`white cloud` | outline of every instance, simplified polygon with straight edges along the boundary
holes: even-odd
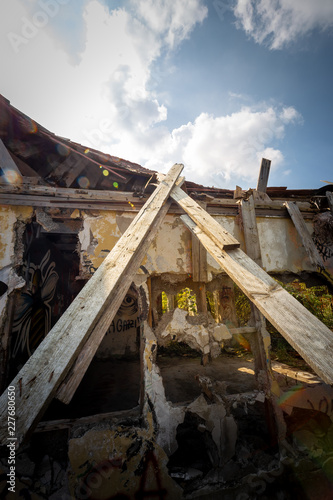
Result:
[[[153,159],[146,162],[148,168],[161,168],[168,162],[183,162],[185,166],[185,175],[188,179],[204,185],[212,185],[233,188],[236,182],[242,181],[248,187],[248,183],[253,185],[257,178],[261,158],[266,157],[272,161],[272,171],[276,170],[283,165],[284,158],[282,152],[271,144],[284,137],[286,125],[295,123],[295,117],[301,118],[294,108],[286,108],[282,109],[267,107],[259,111],[245,106],[240,111],[230,115],[217,117],[204,113],[197,117],[195,121],[176,129],[166,138],[158,144],[153,151]]]
[[[280,49],[310,32],[315,29],[324,30],[333,27],[333,0],[237,0],[234,11],[241,27],[259,43],[268,43],[271,49]]]
[[[137,14],[142,21],[157,35],[163,38],[166,44],[169,48],[173,48],[189,36],[195,25],[202,22],[208,14],[208,9],[202,4],[201,0],[179,0],[175,1],[165,0],[132,0],[132,4],[135,8]]]
[[[75,25],[79,35],[84,32],[85,41],[73,64],[73,59],[57,40],[57,33],[51,27],[54,17],[15,52],[8,39],[0,45],[3,51],[1,81],[1,93],[11,100],[12,104],[53,132],[99,150],[137,162],[155,170],[167,171],[174,162],[185,163],[185,174],[188,179],[202,184],[233,188],[236,182],[253,185],[256,179],[261,157],[265,156],[272,160],[272,170],[283,166],[283,155],[277,146],[277,141],[283,138],[286,127],[302,119],[294,108],[263,105],[259,108],[245,107],[228,116],[218,116],[202,113],[194,120],[170,131],[167,126],[167,107],[155,93],[151,84],[152,70],[166,47],[170,49],[187,37],[196,24],[202,21],[207,12],[199,0],[161,1],[153,4],[150,0],[133,1],[140,9],[140,14],[121,8],[110,10],[99,0],[82,0],[82,19]],[[12,0],[8,6],[4,34],[10,31],[22,34],[22,16],[33,22],[34,10],[27,10],[24,0]],[[58,15],[67,14],[63,5]],[[243,98],[231,92],[230,97]],[[0,5],[0,24],[3,18]]]

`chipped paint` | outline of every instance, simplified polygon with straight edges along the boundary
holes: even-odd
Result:
[[[178,486],[170,477],[166,466],[168,458],[161,448],[151,441],[147,430],[135,428],[125,429],[121,427],[115,430],[107,429],[100,430],[94,429],[88,431],[81,437],[69,440],[69,453],[70,467],[69,482],[71,493],[75,499],[108,499],[116,495],[122,498],[142,498],[151,496],[151,492],[155,491],[158,497],[161,492],[161,498],[172,500],[181,497],[181,490]]]
[[[257,218],[258,233],[260,242],[262,257],[263,268],[268,272],[286,272],[313,271],[315,270],[308,257],[305,249],[302,244],[301,240],[291,220],[280,218]],[[311,223],[306,223],[311,234],[312,230]]]
[[[75,209],[71,214],[71,218],[75,219],[80,218],[81,218],[81,213],[79,209]]]
[[[1,233],[0,248],[0,268],[1,268],[14,263],[14,257],[15,235],[13,231],[14,226],[17,221],[27,222],[33,216],[33,208],[26,206],[2,206],[0,209],[0,229]]]
[[[167,215],[164,220],[148,252],[146,262],[144,264],[150,274],[159,273],[191,273],[191,254],[189,250],[191,243],[191,234],[180,220],[178,215]]]
[[[79,239],[81,247],[81,268],[85,274],[92,274],[99,266],[118,241],[121,236],[121,233],[116,221],[116,212],[106,211],[100,211],[98,217],[92,217],[88,215],[84,215],[83,228],[79,233]]]

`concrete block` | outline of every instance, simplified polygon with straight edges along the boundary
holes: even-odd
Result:
[[[213,330],[213,335],[214,339],[218,342],[221,342],[225,340],[229,340],[233,337],[232,336],[225,324],[219,324],[215,326]]]

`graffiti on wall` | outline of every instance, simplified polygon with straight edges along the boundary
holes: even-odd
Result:
[[[139,326],[138,315],[138,301],[137,296],[130,292],[125,296],[121,305],[118,310],[116,315],[111,324],[108,330],[109,334],[125,332],[133,328],[135,329]]]
[[[13,337],[12,358],[19,357],[24,354],[30,356],[51,328],[51,303],[55,294],[59,276],[55,269],[56,263],[52,257],[50,248],[42,244],[37,239],[32,246],[23,266],[23,275],[26,280],[26,284],[18,298],[16,303],[12,329]]]

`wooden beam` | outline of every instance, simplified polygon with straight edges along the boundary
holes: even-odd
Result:
[[[142,257],[142,252],[138,251],[152,230],[156,231],[157,227],[151,228],[166,201],[184,166],[176,164],[170,170],[164,181],[159,184],[142,209],[100,266],[59,320],[26,363],[10,385],[15,387],[16,397],[16,426],[15,435],[18,446],[38,422],[50,402],[67,374],[89,336],[107,310],[111,319],[116,313],[128,289],[134,274],[141,263]],[[7,390],[0,398],[0,443],[6,443],[8,436],[8,403]],[[107,325],[99,323],[103,328]]]
[[[221,248],[238,248],[241,244],[229,233],[215,220],[194,200],[178,187],[176,185],[171,192],[171,197],[191,218],[203,231],[207,232],[216,244],[221,245]]]
[[[203,232],[186,214],[180,217],[188,228],[194,233],[220,266],[226,272],[263,314],[298,352],[320,377],[329,384],[333,384],[333,366],[332,362],[333,352],[333,343],[332,332],[306,309],[240,249],[226,250],[222,249],[214,242],[212,238]]]
[[[3,176],[0,176],[1,180],[5,180],[6,183],[13,184],[22,183],[22,177],[21,173],[9,153],[7,149],[0,138],[0,167],[3,172]]]
[[[37,185],[28,187],[23,184],[13,186],[9,185],[0,185],[0,194],[8,196],[13,195],[20,196],[18,195],[46,197],[54,201],[71,201],[75,202],[84,200],[89,201],[116,201],[118,202],[127,201],[125,202],[139,200],[130,192],[102,190],[95,190],[67,188],[63,188]]]
[[[95,190],[53,187],[50,186],[32,185],[27,186],[24,181],[25,179],[23,176],[23,184],[14,185],[0,184],[0,203],[5,204],[22,205],[27,204],[25,200],[33,202],[39,206],[47,206],[61,204],[66,204],[66,207],[74,206],[74,203],[79,204],[84,208],[88,206],[88,203],[99,202],[112,203],[110,202],[141,204],[142,200],[136,197],[130,192],[126,192],[115,190]],[[285,200],[270,200],[268,196],[265,200],[258,196],[258,200],[255,199],[255,207],[259,208],[275,210],[282,210],[287,213],[285,206],[283,205]],[[222,199],[218,197],[208,201],[208,210],[212,207],[217,206],[237,208],[238,204],[237,200],[228,198]],[[299,201],[296,203],[301,211],[314,212],[315,210],[309,202]],[[260,195],[257,192],[255,196]]]
[[[251,257],[259,266],[262,266],[261,251],[257,225],[256,220],[256,215],[255,210],[254,199],[252,194],[248,200],[242,200],[241,205],[241,211],[244,231],[244,235],[246,247],[246,251],[247,255]]]
[[[324,265],[321,257],[317,248],[310,235],[303,218],[297,205],[293,202],[285,202],[284,205],[285,205],[297,231],[301,238],[304,247],[307,253],[312,264],[320,269],[324,269]]]
[[[50,172],[46,177],[46,181],[52,181],[57,184],[60,182],[64,183],[66,187],[70,187],[75,180],[84,169],[87,165],[88,161],[72,152],[67,158]],[[97,169],[97,165],[95,168]]]
[[[207,252],[198,239],[192,234],[192,276],[193,282],[208,282],[207,275]],[[206,204],[202,202],[197,203],[204,209],[206,209]]]
[[[326,195],[328,202],[329,207],[332,213],[333,213],[333,196],[332,192],[328,191],[327,190]]]
[[[70,403],[98,348],[117,311],[113,314],[109,308],[104,313],[86,342],[72,367],[66,378],[62,383],[57,392],[56,397],[58,400],[66,404]],[[168,200],[158,214],[152,225],[149,233],[138,250],[137,262],[142,262],[149,249],[149,248],[155,237],[156,233],[169,209],[171,202]],[[128,290],[132,281],[132,275],[126,281]]]
[[[262,159],[260,169],[257,186],[257,191],[266,193],[267,186],[270,169],[271,163],[271,161],[267,159],[263,158]]]
[[[192,278],[194,282],[208,282],[207,271],[207,252],[205,248],[200,243],[197,238],[193,237],[192,240]]]

